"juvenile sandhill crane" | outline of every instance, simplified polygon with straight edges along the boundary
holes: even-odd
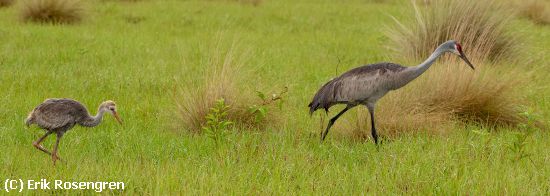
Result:
[[[62,98],[64,99],[47,99],[33,110],[28,116],[25,122],[28,127],[33,124],[37,124],[41,128],[47,130],[46,134],[34,142],[33,141],[33,146],[42,151],[52,156],[54,166],[56,162],[60,158],[57,153],[60,140],[63,135],[77,124],[86,127],[93,127],[99,125],[105,112],[112,114],[119,123],[123,124],[117,113],[116,106],[113,101],[106,101],[100,104],[98,111],[96,116],[91,116],[83,105],[76,100]],[[40,143],[48,136],[53,133],[56,133],[57,139],[52,153],[50,152],[43,147]]]
[[[439,57],[446,52],[450,52],[457,55],[461,58],[473,69],[475,68],[469,61],[462,51],[460,44],[453,40],[449,40],[438,47],[427,60],[416,66],[406,67],[396,64],[386,62],[361,66],[348,71],[338,77],[331,80],[322,86],[317,92],[309,105],[311,115],[318,109],[322,108],[327,112],[330,107],[337,104],[346,104],[346,108],[333,117],[329,122],[326,129],[321,136],[321,141],[324,140],[329,130],[336,120],[343,114],[350,109],[358,105],[365,105],[368,109],[371,119],[371,128],[372,136],[376,144],[378,144],[378,136],[376,132],[374,117],[375,103],[389,91],[399,89],[419,76],[427,70],[436,60]]]

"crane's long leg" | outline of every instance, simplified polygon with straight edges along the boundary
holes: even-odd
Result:
[[[367,104],[367,107],[369,111],[371,119],[371,128],[372,136],[374,140],[376,145],[378,145],[378,137],[375,126],[374,109],[374,104]]]
[[[58,160],[62,161],[61,160],[57,153],[58,151],[58,146],[63,135],[63,133],[62,132],[58,132],[57,135],[56,143],[53,149],[52,158],[54,166],[55,165],[57,160]]]
[[[321,141],[324,141],[325,138],[328,133],[329,130],[336,120],[343,114],[353,106],[348,106],[335,116],[331,119],[330,120],[325,131],[324,132],[321,137]]]
[[[33,146],[42,151],[48,154],[49,155],[51,155],[51,152],[50,152],[41,145],[41,144],[45,138],[49,136],[49,135],[53,133],[53,131],[47,131],[46,134],[34,142],[33,141]]]

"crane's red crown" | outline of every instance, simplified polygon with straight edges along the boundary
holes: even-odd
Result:
[[[459,43],[455,43],[456,47],[457,50],[461,53],[462,53],[462,49],[460,44]]]

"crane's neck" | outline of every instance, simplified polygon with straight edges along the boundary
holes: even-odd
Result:
[[[404,76],[406,83],[407,83],[413,80],[418,77],[426,71],[440,56],[446,52],[446,50],[442,47],[444,46],[439,46],[430,56],[430,57],[420,64],[419,65],[410,67],[405,77]]]
[[[101,122],[105,112],[106,111],[102,109],[102,107],[101,106],[98,110],[97,114],[94,116],[88,116],[81,124],[82,126],[89,127],[93,127],[99,125]]]
[[[444,51],[440,45],[430,56],[430,57],[420,64],[416,66],[412,67],[413,74],[414,78],[413,79],[419,76],[424,73],[427,69],[431,67],[431,66],[440,56],[446,52],[445,49]]]

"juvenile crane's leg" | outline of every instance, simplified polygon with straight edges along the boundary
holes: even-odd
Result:
[[[367,104],[367,107],[369,111],[371,119],[371,128],[372,136],[374,140],[376,145],[378,145],[378,137],[375,126],[375,122],[374,111],[375,107],[374,104],[369,104],[371,103]]]
[[[41,144],[45,138],[49,136],[49,135],[54,132],[51,131],[47,131],[46,134],[34,142],[33,141],[33,146],[42,151],[48,154],[49,155],[51,155],[51,152],[50,152],[41,145]]]
[[[54,166],[57,160],[61,160],[57,153],[58,151],[58,146],[60,142],[61,138],[63,135],[63,133],[62,132],[58,132],[57,135],[56,143],[53,149],[52,158]]]
[[[321,141],[324,141],[325,138],[328,133],[329,130],[336,120],[343,114],[353,106],[348,106],[335,116],[331,119],[330,120],[325,131],[324,132],[321,137]]]

